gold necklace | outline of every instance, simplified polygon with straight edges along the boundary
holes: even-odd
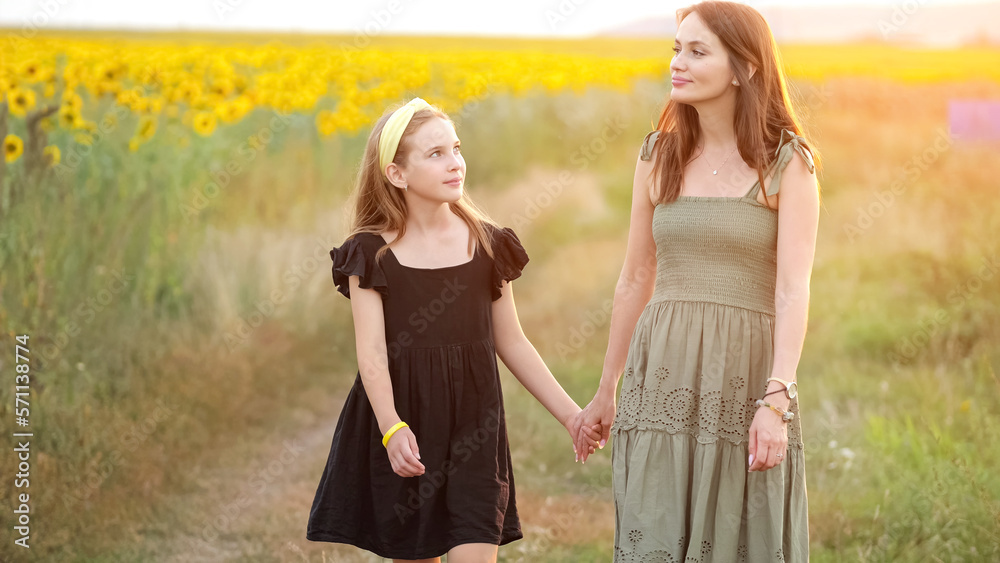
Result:
[[[708,161],[707,157],[705,157],[705,152],[704,147],[700,155],[706,162],[709,166],[709,167],[713,169],[713,175],[717,175],[718,171],[725,166],[728,161],[735,152],[738,146],[737,144],[726,158],[724,162],[717,168],[713,167]]]

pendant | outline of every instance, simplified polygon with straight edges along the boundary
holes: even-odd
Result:
[[[713,170],[713,175],[717,175],[717,170]]]

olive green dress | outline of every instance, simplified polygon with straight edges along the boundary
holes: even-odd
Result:
[[[613,485],[616,514],[615,562],[676,563],[803,562],[808,560],[807,499],[803,447],[797,400],[790,405],[796,416],[788,425],[788,452],[783,462],[769,471],[748,473],[748,431],[771,372],[773,358],[778,212],[757,202],[759,181],[742,197],[681,197],[673,203],[656,205],[651,226],[657,249],[657,270],[654,294],[637,321],[630,345],[613,433]],[[775,171],[766,193],[776,195],[784,169],[797,151],[813,172],[813,160],[801,137],[785,131],[768,172]],[[648,134],[639,157],[648,161],[658,133]]]

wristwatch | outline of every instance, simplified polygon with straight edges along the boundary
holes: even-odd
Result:
[[[777,378],[772,377],[767,379],[766,385],[773,381],[779,382],[784,386],[785,390],[786,397],[791,400],[797,397],[797,383],[793,381],[790,382]]]

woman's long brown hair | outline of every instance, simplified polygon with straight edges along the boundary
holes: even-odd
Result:
[[[695,13],[720,40],[729,54],[731,68],[738,83],[734,124],[738,150],[746,164],[757,170],[760,184],[764,187],[764,174],[774,157],[783,128],[801,136],[801,127],[793,109],[782,70],[780,56],[772,33],[766,21],[755,9],[742,4],[720,1],[705,1],[677,11],[678,24],[687,16]],[[700,124],[697,111],[692,106],[676,102],[670,99],[662,112],[656,127],[660,132],[654,169],[658,173],[659,183],[654,187],[653,200],[659,203],[671,203],[680,195],[684,168],[691,159],[701,137]],[[751,79],[749,70],[750,65],[757,69]],[[819,156],[814,154],[814,161],[819,164]]]
[[[380,260],[387,250],[404,236],[406,229],[407,206],[401,190],[392,185],[380,169],[378,145],[380,135],[393,110],[389,110],[377,121],[369,134],[356,183],[349,239],[361,233],[380,234],[389,230],[397,233],[395,240],[380,249],[376,255],[376,260]],[[452,211],[465,221],[473,235],[470,239],[469,252],[473,249],[476,242],[492,259],[493,255],[491,235],[492,231],[485,226],[494,224],[464,193],[457,202],[449,204]],[[416,111],[403,133],[393,162],[402,167],[410,150],[408,138],[430,119],[441,118],[455,125],[446,114],[434,107]]]

